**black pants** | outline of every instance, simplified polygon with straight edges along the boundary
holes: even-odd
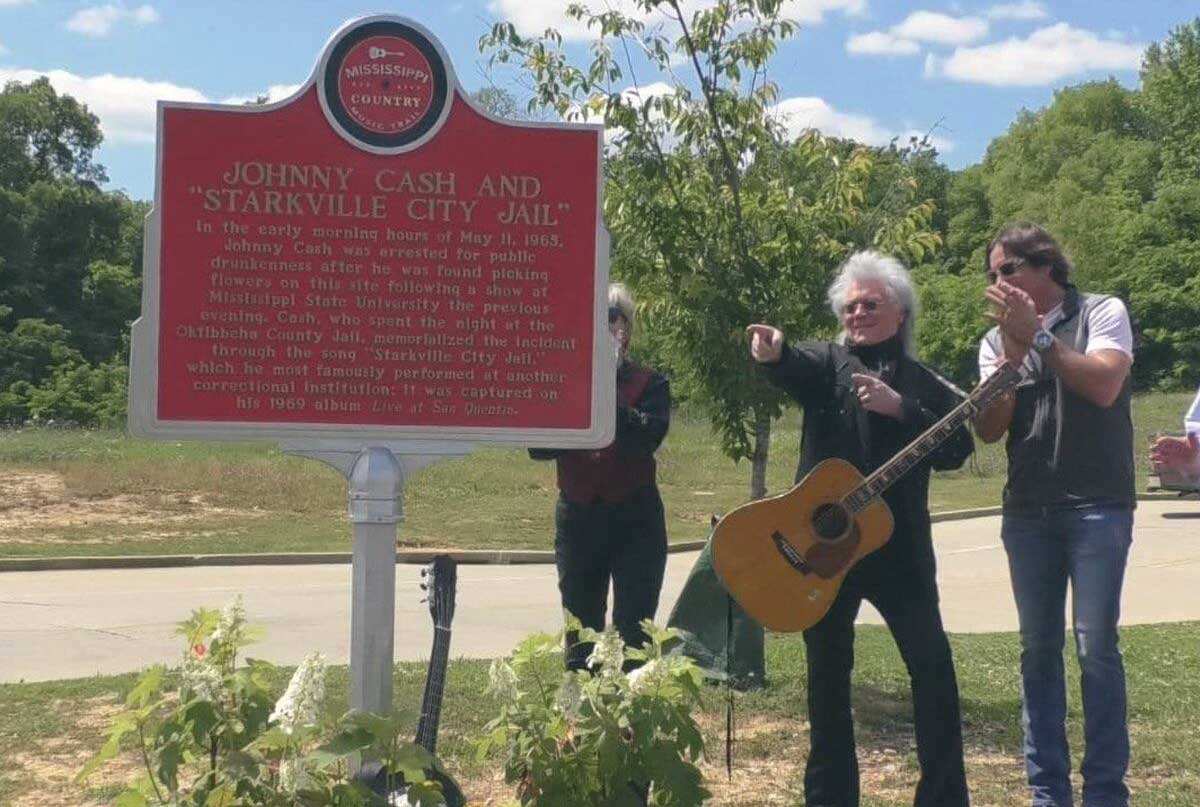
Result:
[[[852,571],[830,610],[821,622],[804,633],[807,652],[808,688],[811,746],[805,777],[807,807],[856,807],[859,803],[859,780],[851,706],[851,673],[853,665],[854,622],[863,598],[872,603],[883,617],[896,642],[911,679],[920,778],[913,803],[918,807],[964,807],[970,803],[965,778],[958,688],[949,644],[941,621],[936,584],[931,573],[898,574],[894,568],[886,578],[858,576]]]
[[[585,505],[570,502],[560,497],[557,504],[555,551],[562,605],[586,627],[602,631],[606,621],[608,588],[611,580],[613,592],[613,622],[627,646],[640,647],[647,639],[639,624],[644,619],[653,619],[657,607],[666,564],[666,535],[663,505],[656,487],[646,487],[619,504],[594,503]],[[566,662],[568,669],[583,669],[591,649],[590,644],[580,644],[570,633],[567,637]]]

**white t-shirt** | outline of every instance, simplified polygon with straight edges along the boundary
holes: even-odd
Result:
[[[1186,433],[1193,434],[1200,434],[1200,390],[1199,388],[1197,394],[1184,418],[1184,427]]]
[[[1133,358],[1133,339],[1131,323],[1126,307],[1121,300],[1115,297],[1108,297],[1090,309],[1087,316],[1087,341],[1083,353],[1090,354],[1102,350],[1118,350]],[[978,360],[981,380],[988,378],[998,367],[1002,353],[1001,339],[998,331],[991,331],[981,342]],[[1036,350],[1030,349],[1023,364],[1027,376],[1037,375],[1041,369],[1041,357]],[[1062,307],[1060,303],[1041,317],[1042,327],[1048,330],[1063,318]],[[1200,432],[1200,423],[1196,423],[1197,429]],[[1200,412],[1195,417],[1200,420]]]

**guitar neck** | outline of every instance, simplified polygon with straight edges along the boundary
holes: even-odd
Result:
[[[859,512],[868,506],[893,484],[945,441],[959,428],[985,407],[995,398],[1015,385],[1020,380],[1020,373],[1007,365],[1002,365],[1000,369],[977,387],[967,398],[887,462],[865,478],[863,482],[846,496],[842,501],[851,512]]]
[[[415,741],[419,745],[432,754],[436,753],[436,742],[443,696],[450,643],[450,627],[439,627],[435,623],[433,644]]]

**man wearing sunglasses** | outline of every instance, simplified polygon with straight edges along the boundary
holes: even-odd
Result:
[[[895,520],[891,540],[852,567],[825,617],[805,632],[810,748],[803,783],[809,807],[857,807],[861,798],[851,698],[855,621],[863,600],[869,601],[885,619],[910,675],[919,771],[914,807],[967,807],[970,801],[965,777],[958,691],[951,649],[941,619],[928,501],[929,472],[959,468],[974,449],[970,434],[964,426],[883,494]],[[917,299],[908,271],[896,260],[873,251],[856,252],[843,265],[827,293],[831,308],[844,330],[837,341],[787,341],[782,330],[767,324],[749,325],[750,353],[769,380],[804,408],[800,461],[796,476],[798,482],[822,461],[834,456],[851,462],[865,475],[877,469],[961,402],[961,393],[915,357],[914,339]]]
[[[1007,435],[1008,476],[1003,496],[1002,533],[1019,620],[1025,763],[1034,807],[1070,807],[1073,803],[1070,758],[1065,729],[1066,696],[1063,654],[1066,591],[1070,581],[1074,635],[1081,672],[1085,749],[1082,765],[1084,807],[1128,807],[1129,793],[1124,781],[1129,759],[1125,674],[1117,640],[1120,596],[1131,538],[1135,497],[1130,375],[1133,341],[1127,309],[1118,298],[1080,293],[1069,281],[1072,266],[1053,236],[1037,225],[1023,223],[1004,228],[989,245],[985,258],[987,315],[996,323],[981,342],[979,369],[984,379],[1004,361],[1023,369],[1025,377],[1016,390],[979,414],[975,428],[986,443]]]
[[[612,621],[627,645],[640,647],[646,640],[640,621],[654,618],[665,571],[667,543],[663,505],[657,486],[654,454],[668,432],[670,409],[669,384],[663,375],[629,361],[628,352],[635,316],[634,300],[622,284],[610,285],[608,320],[616,366],[617,406],[615,442],[600,450],[529,449],[530,457],[541,460],[556,459],[560,494],[555,511],[555,552],[562,606],[586,627],[599,631],[605,628],[609,584],[613,590]],[[585,669],[591,645],[578,642],[575,633],[568,632],[565,662],[568,669]]]

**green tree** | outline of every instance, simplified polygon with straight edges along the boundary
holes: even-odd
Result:
[[[149,205],[132,201],[119,192],[102,192],[96,184],[105,180],[104,170],[93,158],[101,139],[97,118],[72,97],[57,94],[45,78],[26,84],[11,82],[0,91],[0,419],[19,422],[29,418],[64,418],[87,424],[111,420],[115,408],[123,411],[128,325],[139,309],[142,260],[142,223]]]
[[[22,190],[34,182],[67,178],[95,183],[107,180],[103,167],[93,162],[93,156],[102,139],[98,118],[70,96],[56,94],[47,77],[40,77],[29,83],[8,82],[0,93],[0,187]]]
[[[1164,179],[1178,181],[1200,178],[1200,16],[1172,30],[1164,42],[1150,44],[1144,56],[1141,71],[1142,90],[1141,101],[1162,145]]]
[[[509,119],[522,119],[524,115],[521,108],[513,94],[504,88],[496,86],[486,86],[470,94],[471,100],[477,105],[489,113],[498,117]]]
[[[866,219],[868,191],[878,156],[867,148],[845,149],[811,131],[789,143],[770,109],[778,94],[766,74],[779,42],[796,32],[778,0],[722,0],[688,15],[677,0],[635,0],[636,16],[611,9],[598,13],[573,3],[567,13],[595,32],[588,65],[575,66],[554,29],[534,38],[523,37],[508,23],[497,24],[480,42],[497,63],[516,63],[533,82],[535,103],[569,120],[601,119],[613,135],[606,171],[605,219],[614,238],[613,273],[634,285],[642,300],[644,328],[656,331],[657,347],[669,353],[676,383],[707,408],[726,455],[751,459],[751,497],[763,496],[772,420],[781,414],[784,399],[751,366],[742,332],[749,322],[772,322],[794,336],[831,335],[835,326],[824,302],[824,291],[833,270],[855,247],[876,246],[912,260],[936,248],[938,239],[927,229],[933,206],[916,204]],[[657,78],[669,78],[666,91],[651,91],[636,78],[642,65]],[[686,65],[690,80],[675,77],[678,64]]]

